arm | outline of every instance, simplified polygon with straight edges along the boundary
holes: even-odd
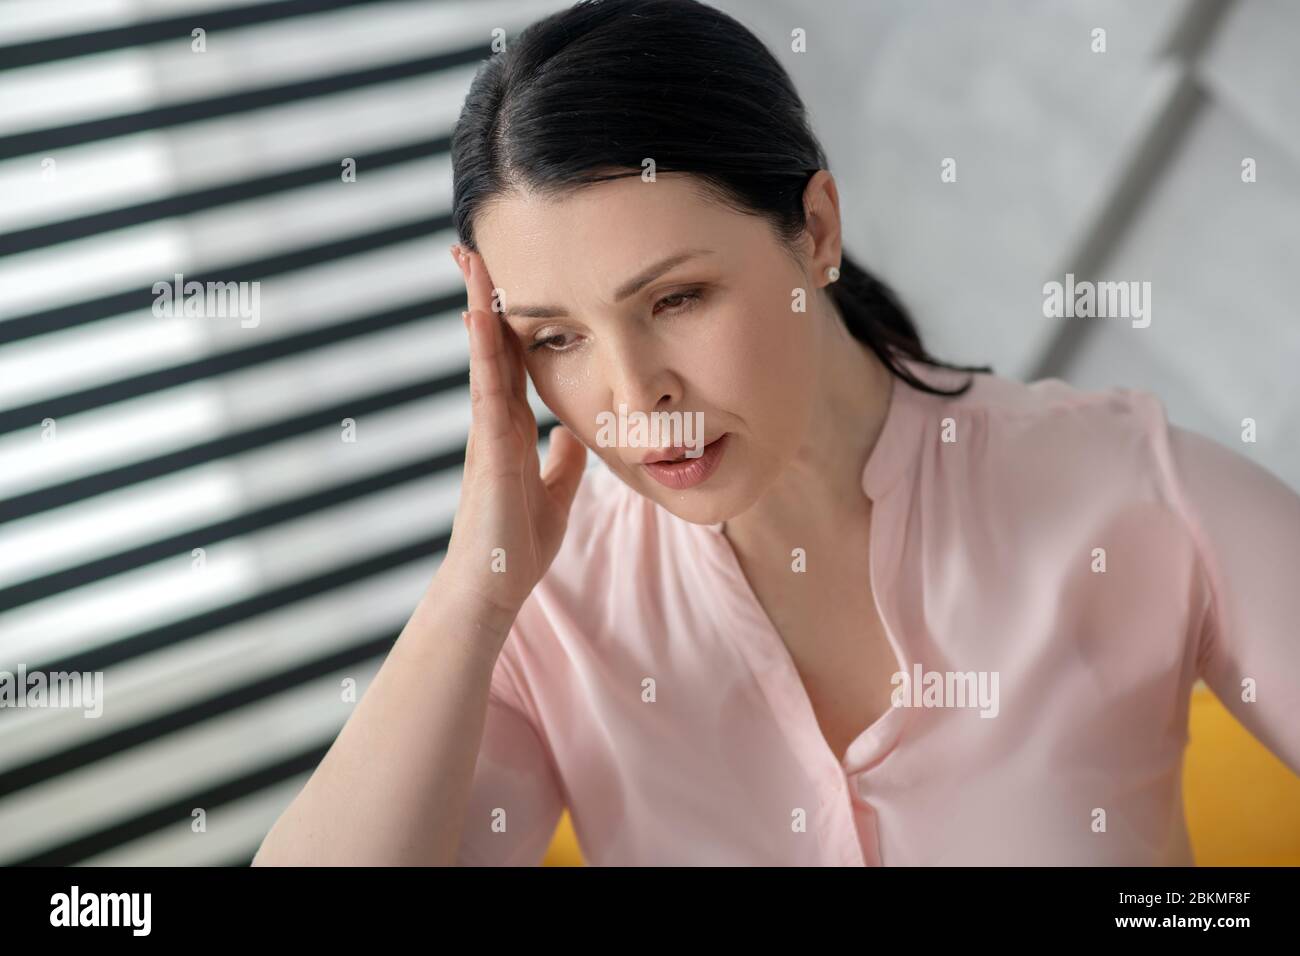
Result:
[[[500,724],[487,718],[489,691],[495,662],[511,622],[475,598],[438,586],[437,576],[324,759],[269,832],[253,860],[253,865],[402,865],[451,864],[455,858],[485,724]],[[502,731],[499,726],[487,738],[495,753],[500,753]]]
[[[557,554],[585,465],[586,447],[563,427],[554,428],[544,471],[537,455],[538,423],[528,403],[522,347],[499,314],[491,311],[493,285],[478,254],[454,247],[452,252],[466,280],[470,309],[462,314],[469,336],[471,421],[461,493],[447,552],[439,571],[360,702],[308,782],[271,829],[254,858],[254,864],[450,864],[460,859],[531,858],[547,819],[552,830],[559,811],[554,778],[542,773],[543,751],[519,709],[510,709],[500,656],[519,611]],[[524,837],[517,846],[483,836],[481,814],[487,802],[513,813],[511,835]],[[467,809],[473,812],[464,853],[459,850]],[[494,570],[495,555],[508,556],[508,573]]]
[[[1198,673],[1228,710],[1266,747],[1300,775],[1300,497],[1267,470],[1225,446],[1193,432],[1170,425],[1169,432],[1174,465],[1182,486],[1186,515],[1201,554],[1212,594],[1207,626],[1198,649]],[[1250,678],[1256,687],[1255,701],[1243,699],[1243,681]]]

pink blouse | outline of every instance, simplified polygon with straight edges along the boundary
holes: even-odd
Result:
[[[862,488],[874,503],[867,576],[901,671],[922,681],[896,689],[895,706],[860,733],[840,762],[826,742],[792,659],[752,591],[721,528],[685,522],[635,492],[599,463],[583,479],[560,554],[522,609],[498,659],[458,862],[465,865],[539,864],[567,805],[586,862],[595,865],[1191,865],[1180,784],[1191,689],[1199,676],[1257,739],[1300,774],[1300,496],[1244,455],[1168,422],[1161,402],[1149,392],[1123,388],[1087,393],[1054,378],[1029,384],[979,374],[968,394],[952,400],[896,382],[882,432],[863,471]],[[949,387],[966,376],[909,362],[922,380]]]

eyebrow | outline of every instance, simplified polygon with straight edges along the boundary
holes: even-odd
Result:
[[[669,256],[653,264],[615,289],[614,298],[615,302],[623,301],[636,293],[660,276],[681,263],[701,255],[713,254],[713,250],[699,248],[684,250]],[[568,317],[568,311],[559,306],[508,306],[504,317],[517,316],[525,318],[545,318]]]

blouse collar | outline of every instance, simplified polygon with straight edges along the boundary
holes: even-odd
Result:
[[[911,472],[917,462],[920,448],[929,421],[937,412],[937,406],[944,398],[918,389],[891,372],[892,384],[890,400],[883,427],[865,465],[862,476],[862,490],[874,502],[878,501],[897,484],[900,477]],[[899,357],[899,363],[921,382],[948,390],[962,383],[962,373],[927,365],[916,360]]]

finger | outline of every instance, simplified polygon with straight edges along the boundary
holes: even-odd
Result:
[[[466,250],[467,284],[472,311],[476,301],[484,304],[476,307],[493,317],[492,334],[502,347],[494,353],[504,383],[511,393],[521,399],[526,399],[526,389],[521,393],[517,375],[524,369],[512,367],[512,356],[505,342],[505,338],[515,339],[513,332],[505,322],[503,314],[493,310],[494,299],[492,283],[481,256]]]
[[[567,515],[584,475],[587,455],[586,446],[563,425],[556,425],[549,433],[550,444],[541,478],[562,512]]]
[[[514,417],[519,433],[527,439],[527,448],[535,455],[539,441],[536,415],[526,398],[521,399],[516,395],[512,393],[510,404],[511,413]]]
[[[456,243],[451,249],[451,255],[463,274],[471,302],[485,302],[484,311],[491,311],[494,286],[482,256],[470,251]],[[506,341],[506,360],[503,373],[510,382],[511,393],[522,402],[528,403],[528,367],[525,363],[523,347],[501,312],[493,312],[500,324],[500,332]]]
[[[477,293],[471,294],[470,285],[470,264],[468,252],[464,247],[455,243],[451,248],[452,255],[461,274],[466,287],[466,312],[477,307]]]
[[[519,339],[501,312],[490,312],[494,319],[493,332],[501,341],[501,372],[513,396],[526,406],[527,402],[527,374],[524,351]],[[476,261],[471,260],[469,268],[473,271],[476,281],[479,274],[487,272],[482,260],[479,256]],[[488,286],[493,287],[490,277],[485,281]]]
[[[452,244],[449,248],[449,252],[457,268],[461,272],[463,280],[465,277],[465,270],[462,261],[461,253],[459,244]],[[466,311],[462,310],[462,320],[467,332],[469,328]]]
[[[491,457],[514,434],[508,400],[507,386],[500,373],[499,351],[501,346],[491,333],[494,317],[480,311],[472,311],[469,316],[470,336],[470,384],[472,419],[471,428],[482,434],[484,441],[483,452]]]
[[[464,250],[464,257],[466,264],[466,279],[469,307],[471,311],[476,309],[499,317],[500,313],[493,312],[493,291],[490,277],[480,255],[470,250]]]
[[[500,324],[501,333],[506,341],[507,363],[509,370],[509,378],[513,394],[524,404],[528,405],[527,382],[527,373],[523,345],[506,322],[502,320]]]
[[[466,309],[469,309],[468,290],[469,280],[468,261],[466,254],[466,250],[458,242],[450,247],[450,251],[453,259],[466,285],[467,300]]]

